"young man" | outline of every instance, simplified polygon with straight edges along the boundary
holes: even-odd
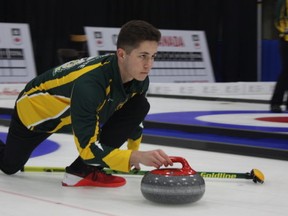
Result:
[[[285,94],[288,90],[288,60],[287,62],[288,54],[288,0],[277,0],[276,5],[276,9],[275,13],[276,17],[275,22],[275,26],[277,30],[279,33],[279,48],[280,52],[282,69],[277,81],[275,88],[270,101],[270,108],[271,112],[275,113],[279,113],[283,112],[282,108],[281,107],[284,101],[286,106],[286,110],[288,111],[288,98],[286,97],[284,98]]]
[[[142,136],[142,129],[141,124],[149,110],[150,106],[145,96],[149,83],[148,75],[156,55],[161,34],[157,29],[147,22],[139,20],[134,20],[127,23],[122,27],[118,36],[116,54],[110,54],[102,56],[85,58],[69,62],[43,73],[28,83],[17,99],[6,142],[0,145],[0,169],[5,173],[11,175],[21,170],[29,158],[32,152],[38,145],[52,134],[71,127],[79,156],[66,170],[62,186],[91,186],[114,187],[125,185],[126,180],[119,176],[108,175],[101,171],[104,166],[112,169],[127,172],[133,167],[140,169],[140,164],[156,167],[173,165],[168,155],[159,149],[150,151],[138,151]],[[119,149],[127,141],[127,150]]]

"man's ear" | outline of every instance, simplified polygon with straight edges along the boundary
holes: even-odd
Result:
[[[125,59],[125,57],[126,53],[124,49],[120,48],[118,48],[117,51],[117,57],[120,59]]]

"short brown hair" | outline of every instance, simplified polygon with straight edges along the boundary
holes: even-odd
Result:
[[[117,43],[117,49],[120,48],[124,49],[128,53],[132,50],[138,47],[141,42],[144,41],[155,41],[159,43],[159,42],[161,38],[161,34],[159,30],[149,23],[145,21],[141,20],[132,20],[123,25],[118,36]]]

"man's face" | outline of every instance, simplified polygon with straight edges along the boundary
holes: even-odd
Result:
[[[124,83],[133,79],[140,81],[143,81],[148,75],[153,65],[156,55],[158,47],[158,43],[154,41],[143,41],[139,46],[138,48],[132,50],[128,55],[123,49],[123,53],[121,57],[120,64],[122,65],[119,65],[120,69],[121,76]]]

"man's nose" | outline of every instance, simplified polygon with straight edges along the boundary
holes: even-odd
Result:
[[[145,62],[144,67],[147,68],[152,68],[154,62],[154,58],[150,57],[152,58],[147,58],[147,60]]]

